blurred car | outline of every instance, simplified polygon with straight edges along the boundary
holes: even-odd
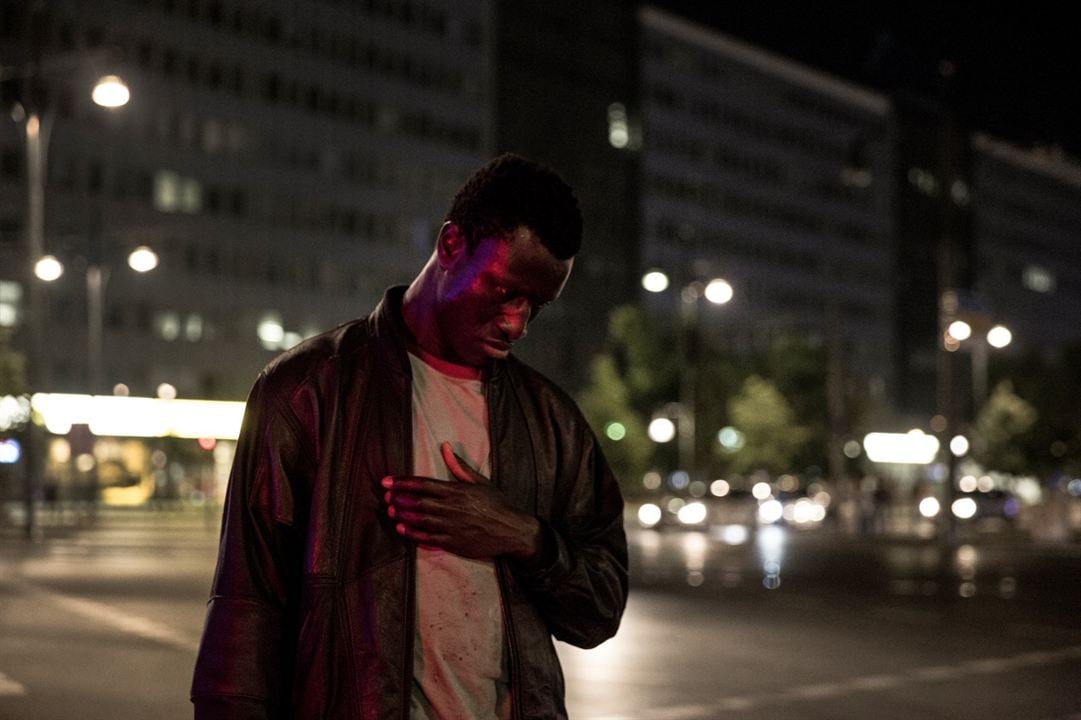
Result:
[[[955,514],[962,519],[971,519],[975,521],[986,520],[997,520],[1014,521],[1020,509],[1020,501],[1011,493],[1000,490],[976,491],[959,493],[954,504]],[[957,504],[970,499],[971,503]]]
[[[643,502],[640,506],[637,514],[639,526],[649,529],[661,529],[681,526],[678,517],[679,508],[687,502],[683,499],[672,495],[665,495]]]
[[[743,526],[749,528],[757,527],[759,520],[759,502],[750,491],[741,489],[731,489],[723,497],[711,497],[708,501],[710,523],[714,526]]]
[[[638,509],[638,523],[642,528],[660,529],[670,528],[679,529],[706,529],[711,523],[709,500],[673,495],[664,496],[645,502]]]
[[[825,520],[827,513],[827,506],[817,497],[809,497],[806,491],[801,489],[796,491],[782,492],[762,502],[759,509],[759,521],[763,524],[777,524],[795,528],[806,529],[817,527]]]

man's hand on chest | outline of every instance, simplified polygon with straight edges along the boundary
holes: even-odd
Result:
[[[387,515],[395,521],[397,532],[415,543],[439,548],[464,557],[483,559],[507,556],[528,562],[538,557],[541,551],[541,528],[537,519],[510,506],[503,495],[485,477],[474,470],[452,452],[448,443],[443,443],[441,449],[445,463],[458,482],[447,482],[431,478],[399,476],[389,476],[383,479]]]

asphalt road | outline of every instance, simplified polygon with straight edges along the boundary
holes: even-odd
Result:
[[[1035,546],[988,536],[954,549],[918,542],[853,540],[822,533],[761,533],[738,545],[706,533],[632,531],[633,592],[619,636],[590,652],[559,645],[567,680],[570,717],[598,720],[803,719],[1081,720],[1081,552],[1070,546]],[[49,539],[33,548],[7,536],[0,547],[0,720],[191,718],[187,693],[215,551],[216,533],[198,515],[142,514],[103,517],[98,527]]]

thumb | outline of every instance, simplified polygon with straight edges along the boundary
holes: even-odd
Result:
[[[472,483],[484,482],[484,478],[467,464],[464,460],[454,453],[449,442],[443,442],[440,446],[441,451],[444,461],[454,477],[461,481]]]

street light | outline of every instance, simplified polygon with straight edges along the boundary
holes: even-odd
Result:
[[[714,304],[721,305],[725,304],[731,300],[733,296],[733,288],[728,282],[722,279],[713,279],[706,285],[704,293],[707,300]]]
[[[108,108],[116,108],[126,105],[130,99],[130,90],[121,78],[115,75],[107,75],[100,78],[95,85],[91,95],[92,99],[97,105]]]
[[[703,297],[713,305],[724,305],[731,301],[734,296],[733,286],[724,278],[714,278],[707,280],[695,280],[681,287],[679,291],[680,303],[680,322],[679,329],[682,364],[679,411],[677,415],[679,447],[679,465],[696,480],[699,470],[696,455],[696,425],[697,411],[696,394],[697,364],[700,356],[697,337],[700,323],[700,301]],[[642,278],[642,287],[649,292],[658,293],[667,290],[671,283],[668,275],[660,269],[651,269]]]
[[[944,421],[938,429],[948,441],[946,484],[946,504],[951,506],[956,497],[958,462],[969,450],[967,438],[957,432],[962,429],[959,419],[962,414],[958,406],[954,381],[954,355],[967,343],[971,354],[971,415],[964,413],[971,420],[986,400],[988,379],[988,348],[1004,349],[1012,340],[1012,332],[1002,324],[991,325],[991,318],[978,297],[955,290],[946,290],[940,297],[940,327],[942,331],[940,351],[940,398]],[[945,538],[951,543],[956,540],[956,512],[944,513]]]
[[[23,274],[26,286],[28,381],[32,390],[37,390],[41,379],[42,307],[40,293],[36,279],[51,281],[62,276],[63,267],[57,258],[45,255],[45,202],[47,161],[53,118],[50,108],[37,106],[34,100],[41,97],[40,86],[46,77],[59,81],[71,78],[95,56],[110,53],[107,48],[49,58],[47,62],[37,55],[24,65],[0,67],[0,80],[19,79],[24,80],[27,91],[12,111],[12,117],[20,125],[25,145],[27,194],[26,252]],[[37,492],[41,485],[39,475],[43,460],[33,421],[28,424],[26,439],[24,496],[26,513],[25,536],[32,541],[37,535],[35,505]],[[91,100],[100,106],[114,108],[125,105],[130,100],[130,92],[120,77],[109,75],[97,80],[91,93]],[[34,8],[31,13],[36,14],[42,11]]]
[[[63,274],[64,268],[59,259],[51,255],[46,255],[37,260],[34,266],[34,273],[37,278],[46,282],[51,282],[60,278]]]
[[[1012,334],[1009,329],[1002,325],[994,325],[988,332],[986,337],[988,344],[997,349],[1002,349],[1011,343],[1012,339]]]
[[[101,392],[103,383],[104,305],[104,295],[111,268],[98,262],[87,264],[85,275],[87,294],[87,391],[92,394]],[[158,256],[150,247],[143,245],[134,249],[128,256],[128,266],[137,273],[146,273],[156,268],[159,261]],[[50,283],[58,279],[64,274],[64,265],[54,256],[46,256],[38,261],[35,266],[35,273],[39,279]]]
[[[961,349],[964,342],[971,339],[973,403],[973,412],[977,412],[986,399],[988,379],[988,347],[999,349],[1007,347],[1012,341],[1012,333],[1006,326],[999,324],[990,327],[982,338],[974,336],[973,325],[963,320],[955,320],[949,324],[943,339],[945,349],[949,352],[956,352]]]

